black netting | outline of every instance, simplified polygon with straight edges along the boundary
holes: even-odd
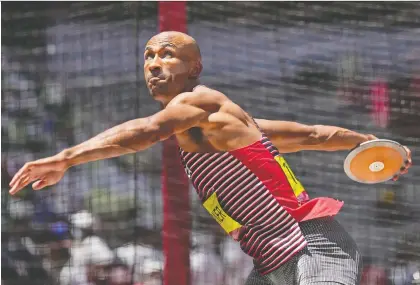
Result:
[[[49,155],[87,139],[111,126],[129,119],[149,115],[160,108],[148,95],[143,79],[142,52],[145,42],[158,31],[158,2],[65,2],[13,3],[2,4],[2,279],[7,284],[87,284],[89,280],[100,285],[101,273],[135,269],[134,280],[142,284],[159,277],[163,259],[161,249],[162,204],[161,189],[161,145],[138,154],[72,168],[64,180],[50,191],[32,192],[28,188],[16,199],[7,194],[8,180],[24,162]],[[420,4],[413,2],[228,2],[187,2],[188,31],[200,44],[204,67],[202,82],[223,92],[257,118],[292,120],[310,124],[326,124],[337,125],[399,141],[412,149],[414,163],[419,160],[420,123]],[[409,282],[411,266],[420,260],[419,168],[415,165],[399,182],[370,186],[354,183],[344,175],[342,165],[346,153],[303,152],[286,156],[312,197],[328,196],[344,200],[345,206],[339,218],[358,243],[369,264],[385,269],[387,277],[394,283]],[[193,206],[194,222],[191,253],[193,284],[242,284],[252,265],[209,219],[196,202]],[[74,241],[68,252],[69,241]],[[95,263],[95,268],[84,266]]]

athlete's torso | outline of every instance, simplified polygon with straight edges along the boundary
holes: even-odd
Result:
[[[265,137],[261,139],[249,146],[226,152],[201,153],[197,152],[186,152],[180,148],[180,154],[185,170],[193,185],[203,205],[212,216],[229,235],[239,242],[243,251],[254,258],[256,267],[261,274],[265,274],[277,268],[307,245],[299,227],[298,223],[276,199],[273,195],[271,187],[274,186],[275,190],[284,191],[289,191],[290,187],[277,177],[280,172],[273,168],[281,169],[270,150],[276,151]],[[296,203],[296,197],[288,197],[291,203]],[[267,177],[261,176],[261,172],[266,172]],[[267,181],[268,175],[272,177],[271,181]],[[266,167],[271,163],[274,167]],[[254,171],[259,167],[262,171]],[[248,166],[253,163],[252,168]],[[288,192],[285,196],[290,196]]]
[[[298,222],[309,219],[336,214],[341,206],[337,201],[327,198],[310,200],[306,192],[274,145],[259,129],[253,119],[238,106],[230,102],[217,112],[212,113],[207,121],[198,127],[176,135],[180,148],[180,155],[186,171],[203,205],[213,217],[235,240],[239,241],[243,251],[254,258],[256,266],[260,273],[265,274],[277,268],[304,247],[306,242],[299,228]]]

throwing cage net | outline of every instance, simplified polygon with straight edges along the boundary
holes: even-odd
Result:
[[[2,107],[2,281],[8,284],[161,284],[165,270],[171,271],[170,263],[186,263],[182,268],[190,277],[189,284],[243,284],[253,264],[202,209],[190,187],[175,187],[180,176],[176,164],[167,164],[161,143],[140,153],[72,168],[58,185],[36,193],[28,187],[15,198],[8,195],[9,178],[27,161],[55,154],[65,148],[81,142],[118,123],[152,114],[160,109],[148,94],[143,77],[143,51],[146,41],[159,31],[159,22],[177,12],[163,13],[159,2],[61,2],[17,3],[10,2],[2,4]],[[364,255],[366,271],[373,266],[380,269],[375,278],[385,278],[392,282],[415,282],[415,269],[420,259],[420,195],[418,169],[420,129],[420,4],[413,2],[346,2],[317,3],[285,2],[186,2],[186,31],[198,41],[203,57],[202,83],[221,91],[257,118],[299,121],[303,123],[336,125],[398,141],[412,149],[414,165],[409,173],[398,181],[374,185],[362,185],[349,180],[342,170],[346,153],[304,152],[285,155],[288,161],[312,197],[327,196],[346,201],[338,219],[354,238]],[[189,191],[191,202],[179,204],[184,214],[166,217],[166,225],[177,225],[169,234],[177,243],[176,227],[182,237],[176,248],[183,246],[191,262],[176,261],[170,245],[162,246],[163,202],[177,203],[162,195],[163,182],[169,180],[167,190],[177,193]],[[173,277],[165,279],[165,284],[180,284]]]

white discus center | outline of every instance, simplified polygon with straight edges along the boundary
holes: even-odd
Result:
[[[382,162],[378,161],[376,162],[371,163],[369,167],[370,171],[374,172],[378,172],[384,169],[384,164]]]

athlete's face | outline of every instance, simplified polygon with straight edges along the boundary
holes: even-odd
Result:
[[[169,100],[176,95],[185,91],[185,87],[192,74],[192,68],[194,60],[190,56],[189,49],[191,48],[188,40],[181,34],[162,33],[152,38],[146,45],[144,56],[144,73],[147,86],[151,94],[156,100],[164,102]]]

